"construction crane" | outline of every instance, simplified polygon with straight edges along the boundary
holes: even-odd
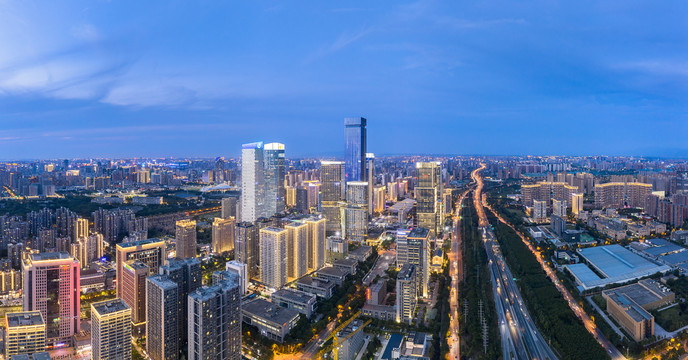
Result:
[[[332,332],[330,334],[324,341],[325,342],[329,341],[332,337],[333,341],[333,352],[334,360],[338,360],[338,353],[337,349],[339,345],[339,339],[337,334],[344,329],[362,313],[359,311],[346,321],[339,326]],[[368,319],[364,324],[360,326],[355,330],[350,333],[342,339],[343,342],[360,331],[372,321]]]

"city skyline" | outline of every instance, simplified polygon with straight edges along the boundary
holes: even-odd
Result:
[[[688,5],[681,3],[636,3],[517,5],[499,1],[487,4],[448,4],[426,1],[385,4],[350,3],[347,9],[319,3],[283,4],[264,2],[245,4],[144,4],[132,12],[128,4],[74,2],[36,5],[9,1],[0,6],[6,20],[0,27],[0,100],[3,110],[0,151],[6,159],[98,157],[236,156],[238,145],[266,138],[288,145],[290,157],[341,153],[340,129],[342,118],[360,116],[369,119],[371,149],[378,154],[593,155],[620,155],[686,157],[688,153],[681,136],[688,128],[681,114],[685,114],[686,53],[682,35],[687,29],[682,17]]]

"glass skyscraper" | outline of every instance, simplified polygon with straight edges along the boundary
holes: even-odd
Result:
[[[265,182],[265,207],[267,211],[265,215],[270,216],[285,210],[286,190],[284,185],[285,173],[285,145],[280,143],[269,143],[264,145],[264,160],[265,170],[264,174]]]
[[[365,181],[366,147],[366,127],[367,119],[360,117],[355,118],[345,118],[345,181]]]

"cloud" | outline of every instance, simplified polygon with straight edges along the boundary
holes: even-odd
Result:
[[[518,18],[514,19],[510,18],[496,19],[485,19],[475,20],[456,18],[443,16],[436,19],[436,23],[440,26],[457,30],[472,29],[478,29],[498,26],[503,25],[523,25],[528,24],[526,20]]]
[[[627,62],[615,65],[614,68],[621,70],[626,70],[642,72],[656,75],[688,77],[688,62],[663,60],[644,60],[646,61]]]
[[[98,41],[102,39],[100,34],[96,28],[93,24],[83,24],[83,25],[72,27],[71,33],[76,39],[89,42],[93,42]]]
[[[373,31],[373,27],[363,27],[357,31],[351,32],[345,32],[340,34],[339,37],[332,42],[322,47],[308,56],[304,61],[306,63],[311,63],[315,61],[338,52],[361,39]]]

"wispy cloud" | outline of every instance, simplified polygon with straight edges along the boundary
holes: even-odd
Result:
[[[657,75],[666,76],[671,76],[688,77],[688,61],[657,60],[643,60],[645,61],[626,62],[614,65],[613,67],[619,70],[626,70],[635,71]]]
[[[439,26],[456,30],[479,29],[499,26],[504,25],[527,25],[527,20],[518,18],[512,19],[513,18],[491,19],[477,19],[479,20],[457,18],[445,16],[436,18],[436,22]]]
[[[373,28],[369,26],[352,32],[345,32],[340,34],[339,37],[332,42],[322,47],[309,55],[304,61],[306,63],[310,63],[338,52],[356,42],[372,32]]]

